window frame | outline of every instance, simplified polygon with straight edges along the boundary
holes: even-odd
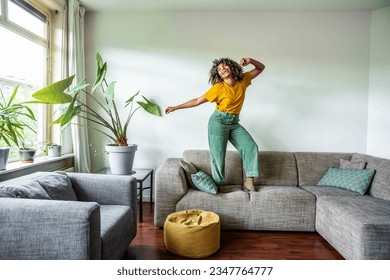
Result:
[[[35,7],[30,3],[25,2],[27,6],[28,5],[32,7],[33,9],[38,10],[44,15],[45,15],[47,23],[46,24],[46,33],[47,39],[37,35],[30,31],[14,23],[8,19],[8,1],[12,1],[10,0],[0,0],[1,2],[2,9],[2,13],[0,17],[0,23],[3,27],[7,28],[11,31],[16,33],[24,37],[33,41],[34,42],[39,44],[47,49],[49,49],[50,34],[50,16],[47,11],[42,11]]]
[[[44,85],[49,83],[53,80],[52,73],[52,49],[51,45],[54,43],[50,41],[52,33],[51,26],[51,17],[50,13],[54,10],[43,5],[41,1],[24,1],[23,6],[27,7],[31,7],[32,11],[39,12],[40,16],[44,16],[46,21],[45,32],[46,39],[16,24],[8,19],[8,2],[13,0],[0,0],[1,9],[0,20],[0,25],[10,31],[43,47],[46,51],[45,53],[46,63],[45,67],[46,71],[46,75],[44,75],[43,80]],[[38,109],[37,121],[38,142],[53,141],[53,135],[48,125],[51,121],[50,117],[51,115],[51,106],[47,105],[41,105]],[[35,13],[27,9],[25,10],[35,15]],[[20,2],[20,0],[14,0],[14,1]],[[8,161],[12,162],[13,160]]]

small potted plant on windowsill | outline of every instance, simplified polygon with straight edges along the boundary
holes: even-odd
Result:
[[[50,157],[60,157],[61,155],[62,146],[51,142],[50,141],[47,145],[47,155]]]
[[[160,107],[142,95],[143,101],[134,101],[138,97],[139,91],[124,102],[125,108],[129,107],[126,119],[121,119],[115,99],[114,89],[115,81],[107,83],[106,79],[107,67],[107,63],[103,61],[99,53],[96,54],[97,69],[97,76],[91,91],[85,90],[89,85],[83,81],[74,88],[65,93],[72,83],[74,76],[65,79],[54,83],[34,93],[32,96],[40,102],[46,104],[62,104],[63,113],[59,118],[52,122],[52,124],[59,124],[63,127],[67,126],[75,116],[88,120],[87,127],[101,133],[110,139],[113,143],[106,145],[106,150],[109,154],[109,160],[112,174],[129,174],[133,173],[132,169],[135,151],[137,150],[137,144],[128,144],[127,131],[131,119],[136,111],[141,108],[148,113],[157,116],[161,116]],[[83,94],[87,95],[88,103],[81,101],[78,97]],[[123,158],[128,162],[121,162]],[[94,106],[100,108],[94,110]]]
[[[20,139],[21,146],[19,147],[19,151],[20,161],[24,163],[30,163],[34,162],[34,159],[37,149],[31,146],[26,146],[22,139]]]
[[[18,90],[18,86],[16,86],[8,101],[0,89],[0,140],[3,140],[7,147],[1,149],[2,157],[0,154],[0,170],[5,169],[9,153],[9,148],[13,144],[19,147],[19,151],[23,151],[22,154],[26,153],[31,155],[32,151],[25,146],[24,139],[24,133],[26,129],[30,130],[35,133],[35,131],[26,120],[31,120],[34,124],[36,120],[35,116],[32,110],[27,106],[25,102],[16,102],[15,100]],[[21,154],[21,161],[25,159]]]

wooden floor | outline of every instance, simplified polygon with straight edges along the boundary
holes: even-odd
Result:
[[[221,243],[220,250],[213,255],[206,258],[212,260],[315,260],[338,260],[344,258],[317,233],[285,232],[245,231],[221,231]],[[187,259],[176,255],[169,252],[165,247],[163,239],[163,229],[158,228],[153,225],[153,204],[147,203],[143,203],[143,223],[138,223],[137,235],[130,245],[128,250],[127,259],[146,260],[181,260]]]

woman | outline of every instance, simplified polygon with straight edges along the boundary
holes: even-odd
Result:
[[[224,181],[225,158],[227,145],[229,140],[238,151],[242,159],[247,178],[243,187],[244,191],[255,191],[253,182],[255,177],[259,176],[258,157],[258,147],[248,132],[239,123],[239,114],[242,108],[245,98],[246,88],[251,84],[251,80],[255,78],[264,70],[265,66],[260,62],[251,58],[247,57],[241,59],[240,64],[228,58],[214,59],[210,74],[209,82],[213,85],[205,94],[199,97],[188,101],[178,106],[169,107],[164,111],[168,114],[176,110],[194,107],[204,103],[207,101],[216,103],[216,109],[209,119],[208,128],[208,136],[213,179],[218,185],[222,185]],[[246,66],[252,64],[255,68],[248,72],[244,73],[242,66]]]

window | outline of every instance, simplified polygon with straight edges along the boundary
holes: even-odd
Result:
[[[49,31],[49,16],[45,16],[45,12],[21,0],[1,0],[0,25],[0,36],[1,40],[0,47],[0,87],[2,92],[6,99],[10,97],[16,86],[19,86],[19,88],[16,101],[31,100],[31,94],[46,84],[49,78],[46,74],[50,72]],[[25,129],[25,144],[36,148],[39,143],[47,139],[46,107],[42,105],[30,105],[37,119],[37,124],[31,124],[31,128],[37,133]],[[11,147],[10,160],[14,159],[18,159],[17,147]],[[5,142],[0,141],[0,147],[6,146]]]

